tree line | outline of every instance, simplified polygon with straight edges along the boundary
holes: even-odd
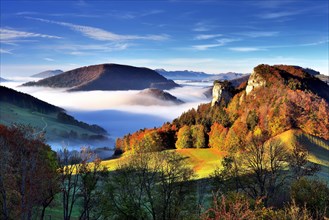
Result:
[[[97,156],[93,154],[89,148],[83,148],[78,151],[69,151],[65,148],[55,153],[44,142],[42,135],[35,135],[34,129],[28,126],[18,125],[8,127],[0,125],[0,193],[1,219],[44,219],[51,207],[58,206],[63,216],[57,218],[68,220],[73,218],[84,219],[175,219],[322,219],[328,217],[329,191],[327,184],[316,179],[306,177],[311,176],[319,170],[319,166],[311,164],[307,161],[308,152],[297,144],[291,152],[276,142],[268,142],[266,134],[255,135],[243,151],[228,154],[224,159],[218,162],[221,168],[215,171],[209,179],[197,180],[193,170],[187,163],[185,158],[172,151],[144,151],[144,148],[137,149],[122,160],[114,171],[109,171]]]

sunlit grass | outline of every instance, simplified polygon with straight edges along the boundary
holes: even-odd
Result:
[[[221,160],[227,153],[216,149],[207,148],[203,149],[187,149],[171,150],[172,152],[176,152],[180,155],[185,159],[188,166],[194,170],[197,179],[205,178],[209,177],[209,175],[213,173],[216,168],[221,165]],[[125,160],[129,160],[130,155],[125,153],[119,158],[104,161],[101,163],[111,171],[115,170],[119,164],[125,162]]]

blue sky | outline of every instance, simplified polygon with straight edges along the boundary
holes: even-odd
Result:
[[[276,64],[289,64],[312,68],[328,75],[328,39],[329,35],[328,30],[328,0],[221,0],[187,1],[181,0],[115,1],[83,0],[59,1],[35,0],[26,1],[20,0],[1,0],[1,62],[1,77],[26,76],[49,69],[69,70],[77,67],[102,63],[117,63],[154,68],[163,68],[169,70],[191,70],[211,73],[236,72],[250,73],[253,67],[261,63]]]

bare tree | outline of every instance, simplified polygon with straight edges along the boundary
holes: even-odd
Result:
[[[196,200],[188,200],[191,190],[188,180],[192,177],[193,173],[191,169],[187,167],[183,158],[175,153],[169,152],[154,152],[150,153],[142,152],[137,152],[129,158],[129,162],[120,165],[112,176],[110,181],[107,183],[104,191],[103,198],[112,198],[108,200],[104,199],[100,202],[103,204],[103,214],[105,217],[110,215],[122,219],[180,219],[185,214],[184,211]],[[113,210],[107,210],[106,207],[111,207]]]

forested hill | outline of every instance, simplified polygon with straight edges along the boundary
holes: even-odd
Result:
[[[12,104],[22,108],[27,108],[33,111],[34,111],[47,114],[48,113],[57,113],[62,112],[65,110],[63,109],[58,107],[50,104],[46,102],[40,100],[30,95],[2,86],[0,86],[0,102],[4,102]]]
[[[107,134],[106,130],[101,127],[97,125],[90,125],[84,122],[76,120],[74,117],[67,114],[64,109],[53,105],[38,99],[30,95],[2,86],[0,86],[0,123],[3,123],[9,125],[12,123],[28,123],[34,126],[39,126],[39,122],[43,126],[47,125],[45,128],[48,132],[50,136],[59,136],[68,137],[70,135],[64,135],[64,131],[68,133],[70,132],[72,133],[85,132],[85,136],[98,135],[103,135]],[[49,127],[57,128],[51,130],[47,128],[51,128]],[[60,134],[59,129],[63,132]],[[102,136],[101,139],[106,138]],[[59,131],[54,132],[56,129]],[[70,136],[76,136],[75,134]],[[67,132],[67,128],[69,131]]]
[[[139,90],[148,88],[169,89],[180,86],[174,82],[165,78],[153,70],[146,68],[142,68],[124,65],[114,64],[99,64],[101,65],[96,65],[78,68],[61,74],[34,82],[29,82],[22,85],[25,86],[42,86],[58,88],[68,88],[73,91],[107,90]]]
[[[329,86],[300,67],[281,65],[274,66],[264,65],[258,65],[254,70],[247,81],[236,87],[232,86],[229,82],[216,82],[213,91],[213,107],[209,104],[202,104],[196,109],[192,109],[182,114],[179,118],[156,129],[144,129],[117,140],[117,148],[124,151],[141,147],[153,149],[213,147],[222,150],[243,149],[254,136],[262,135],[268,140],[289,130],[299,130],[303,133],[325,140],[329,140]],[[152,144],[152,140],[156,140],[156,144]]]

